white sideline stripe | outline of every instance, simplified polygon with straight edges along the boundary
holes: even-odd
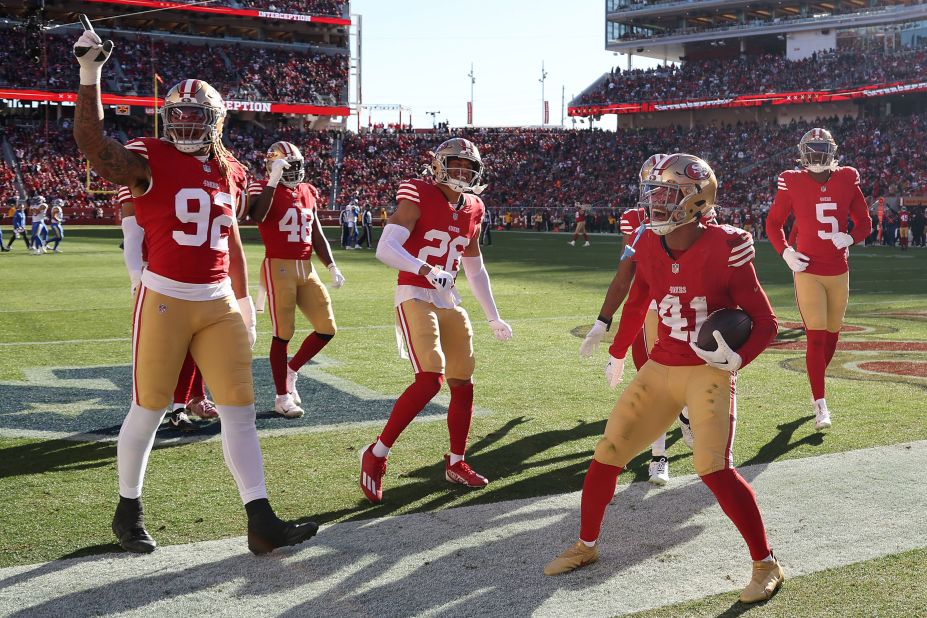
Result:
[[[131,342],[131,337],[121,338],[80,339],[49,341],[0,342],[0,347],[19,347],[35,345],[49,345],[119,342]],[[536,322],[588,319],[590,315],[574,315],[570,316],[548,316],[507,320],[511,324],[516,324]],[[395,330],[395,324],[387,325],[347,326],[339,326],[338,331]],[[296,329],[294,334],[311,333],[313,329]],[[270,335],[270,330],[257,329],[258,334]]]
[[[574,574],[545,578],[542,566],[575,540],[579,515],[579,492],[329,525],[315,539],[297,548],[279,550],[266,559],[250,556],[243,537],[164,547],[145,557],[115,553],[0,569],[0,614],[25,615],[216,616],[234,615],[391,616],[437,615],[450,606],[460,616],[616,616],[740,590],[750,576],[750,561],[742,540],[697,476],[675,477],[661,490],[645,482],[621,486],[604,523],[600,562]],[[927,546],[927,520],[921,512],[927,493],[920,474],[927,465],[927,441],[745,467],[740,471],[756,488],[771,540],[787,574],[784,591],[769,603],[788,608],[790,578]],[[99,529],[108,529],[107,514],[99,514]]]

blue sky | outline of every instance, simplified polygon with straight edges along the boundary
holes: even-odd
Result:
[[[466,104],[470,97],[470,64],[474,64],[474,124],[484,126],[539,125],[542,119],[541,88],[541,61],[546,69],[545,98],[549,101],[551,124],[561,123],[561,91],[565,87],[566,103],[599,76],[617,64],[625,68],[628,59],[604,50],[604,0],[565,2],[561,0],[470,0],[466,2],[443,2],[439,0],[352,0],[352,12],[363,16],[363,64],[362,69],[363,99],[364,104],[401,104],[411,107],[415,127],[431,127],[433,118],[426,112],[436,111],[454,127],[466,124]],[[396,122],[397,112],[374,112],[374,122]],[[650,66],[653,61],[635,59],[635,66]],[[613,117],[603,125],[614,127]],[[366,126],[367,113],[361,119]]]

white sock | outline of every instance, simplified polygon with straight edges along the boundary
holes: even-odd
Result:
[[[157,429],[165,415],[165,410],[157,411],[147,409],[133,403],[120,429],[117,444],[117,464],[119,483],[119,492],[122,497],[133,499],[140,498],[148,459],[153,446]]]
[[[666,440],[666,435],[665,432],[662,436],[652,443],[652,456],[657,457],[661,457],[665,456],[666,450],[665,444]]]
[[[391,449],[387,447],[378,439],[374,445],[372,451],[374,456],[382,458],[384,457],[388,457]]]
[[[172,409],[173,412],[181,411],[185,409],[186,407],[185,403],[179,402],[174,402]]]
[[[464,455],[458,455],[451,452],[449,455],[450,455],[449,459],[450,463],[451,466],[455,465],[459,462],[464,460]]]
[[[771,552],[767,557],[762,560],[762,562],[773,562],[776,560]]]
[[[591,541],[587,541],[580,539],[581,542],[587,547],[594,547],[596,543],[596,540]]]
[[[242,501],[246,504],[256,499],[267,498],[261,450],[255,423],[256,416],[254,404],[246,406],[238,406],[216,405],[221,423],[221,436],[225,461],[236,482]]]
[[[685,406],[681,411],[681,416],[686,419],[688,420],[689,418],[689,410],[687,406]]]

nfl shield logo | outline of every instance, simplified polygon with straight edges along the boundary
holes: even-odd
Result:
[[[677,263],[673,263],[671,267],[672,273],[674,274],[678,274],[680,270],[679,264]]]
[[[209,173],[211,173],[211,167],[207,164],[203,164],[203,168],[204,172]]]
[[[458,218],[458,214],[457,213],[453,213],[452,215],[452,219],[455,220],[459,219]]]

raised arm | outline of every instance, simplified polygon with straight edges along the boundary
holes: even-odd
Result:
[[[86,29],[74,45],[74,53],[80,65],[80,81],[73,128],[74,137],[80,151],[88,160],[99,176],[113,183],[128,186],[134,195],[139,195],[147,191],[151,178],[151,173],[146,158],[129,150],[119,142],[105,135],[103,128],[103,110],[100,93],[100,78],[102,66],[112,53],[113,45],[111,41],[102,42],[83,15],[82,17]]]

